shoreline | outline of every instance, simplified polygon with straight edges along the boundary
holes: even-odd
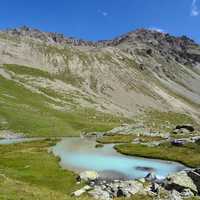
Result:
[[[120,149],[121,144],[115,144],[113,148],[119,153],[124,155],[131,156],[142,157],[140,158],[156,159],[166,161],[172,162],[176,162],[181,164],[189,168],[196,168],[200,167],[200,162],[199,165],[193,164],[191,164],[182,160],[180,160],[176,158],[171,158],[167,157],[167,158],[164,156],[156,155],[158,156],[154,155],[146,155],[142,153],[138,153],[126,152]],[[148,147],[146,148],[150,148],[152,147]]]

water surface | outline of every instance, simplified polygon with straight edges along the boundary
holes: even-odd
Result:
[[[94,170],[99,172],[104,176],[113,176],[114,179],[121,177],[129,179],[140,178],[145,176],[149,173],[148,169],[152,170],[156,173],[157,177],[162,178],[166,177],[169,173],[176,172],[186,168],[184,165],[174,162],[164,161],[160,160],[143,158],[123,155],[115,151],[112,144],[106,145],[101,148],[95,148],[96,142],[93,140],[77,138],[63,138],[57,145],[53,147],[53,153],[61,158],[60,164],[64,168],[72,170],[76,172],[80,172],[86,170]]]
[[[45,139],[43,138],[11,138],[9,139],[0,139],[0,145],[4,145],[13,144],[27,142],[41,140]]]

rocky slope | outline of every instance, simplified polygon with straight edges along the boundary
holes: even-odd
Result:
[[[55,122],[54,126],[58,127],[57,120],[61,127],[59,131],[66,131],[64,123],[66,118],[74,119],[73,123],[68,119],[68,125],[75,123],[68,131],[81,130],[86,130],[95,122],[100,122],[104,123],[110,121],[113,125],[124,121],[144,112],[148,109],[163,111],[170,111],[188,114],[199,122],[200,116],[200,46],[190,39],[184,36],[180,37],[175,37],[168,34],[142,29],[131,32],[109,41],[105,41],[93,42],[64,37],[62,34],[42,32],[38,30],[25,27],[16,29],[12,29],[0,32],[0,78],[1,84],[0,89],[0,104],[3,109],[0,112],[0,117],[1,129],[13,129],[26,132],[22,127],[15,128],[11,114],[12,110],[19,111],[24,111],[23,116],[17,124],[22,124],[29,118],[34,118],[49,111],[48,117],[39,131],[43,131],[50,121]],[[87,114],[91,124],[82,124]],[[67,115],[76,112],[76,117]],[[59,117],[55,119],[55,111]],[[62,123],[59,121],[62,117]],[[30,100],[26,101],[29,96]],[[31,124],[30,120],[27,124]]]

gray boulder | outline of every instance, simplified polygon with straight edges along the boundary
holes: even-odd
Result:
[[[180,133],[186,134],[194,132],[195,128],[191,125],[190,124],[186,124],[184,125],[177,125],[173,131],[173,133],[177,134]]]
[[[165,185],[166,189],[171,190],[175,190],[181,192],[185,189],[190,189],[192,192],[197,193],[198,193],[198,190],[196,185],[193,180],[188,174],[186,171],[180,171],[182,172],[175,173],[171,175],[169,175],[166,179]]]
[[[95,171],[83,171],[85,172],[81,172],[79,176],[80,179],[85,181],[88,182],[97,180],[99,178],[99,174]]]
[[[187,173],[187,175],[191,178],[193,182],[196,186],[199,196],[200,194],[200,168],[192,170],[189,170]]]
[[[185,139],[175,139],[171,141],[171,144],[175,146],[182,146],[190,142],[189,140]]]

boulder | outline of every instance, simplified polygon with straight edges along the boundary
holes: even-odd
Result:
[[[191,178],[193,182],[196,186],[198,191],[199,196],[200,194],[200,168],[197,169],[191,170],[190,169],[187,173],[187,175]]]
[[[176,190],[180,192],[181,192],[185,189],[189,189],[195,193],[198,193],[197,187],[194,183],[192,179],[191,177],[190,179],[190,177],[186,171],[182,171],[177,173],[176,173],[168,176],[166,179],[165,185],[166,189],[171,190]]]
[[[175,146],[182,146],[188,143],[189,142],[191,142],[186,140],[187,139],[175,139],[171,141],[171,144]]]
[[[81,180],[83,180],[87,182],[94,181],[98,179],[99,178],[99,174],[95,171],[83,171],[85,172],[81,172],[79,176]]]
[[[193,130],[195,130],[193,126],[189,124],[184,124],[186,125],[177,125],[173,131],[173,133],[177,134],[178,133],[186,133],[184,134],[190,133],[195,131]]]

